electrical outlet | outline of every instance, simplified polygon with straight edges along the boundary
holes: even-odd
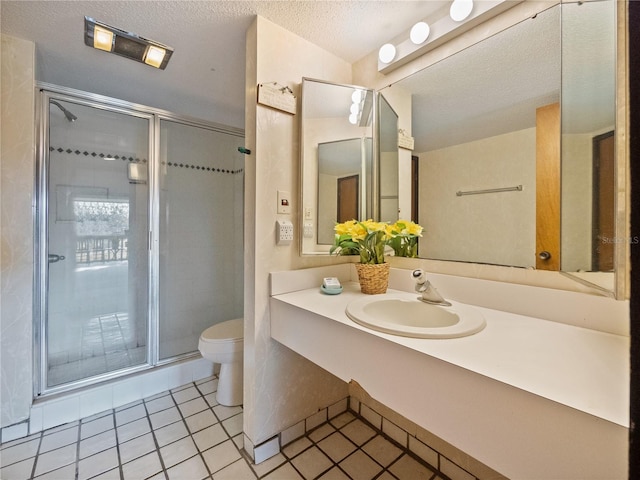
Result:
[[[285,220],[276,220],[276,245],[289,245],[293,240],[293,225],[291,221]]]
[[[304,229],[303,234],[305,238],[313,238],[314,232],[313,226],[313,222],[309,222],[308,221],[304,222]]]

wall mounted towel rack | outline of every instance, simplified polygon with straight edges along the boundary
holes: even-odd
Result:
[[[465,191],[457,191],[456,194],[457,196],[472,195],[480,194],[493,193],[513,191],[523,191],[523,185],[516,185],[518,186],[511,187],[499,188],[479,190]]]

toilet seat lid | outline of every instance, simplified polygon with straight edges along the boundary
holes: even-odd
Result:
[[[243,340],[243,318],[230,320],[221,322],[206,329],[201,335],[201,340],[209,342],[236,340]]]

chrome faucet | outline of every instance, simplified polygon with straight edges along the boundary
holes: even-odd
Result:
[[[412,277],[416,280],[415,291],[422,295],[418,298],[423,302],[436,305],[447,306],[451,306],[452,304],[444,299],[426,277],[424,271],[420,269],[417,269],[412,272]]]

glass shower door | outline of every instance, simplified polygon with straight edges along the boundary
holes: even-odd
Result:
[[[159,169],[159,270],[158,359],[164,361],[197,351],[200,334],[207,328],[222,321],[243,317],[243,175],[244,159],[236,147],[244,142],[242,135],[163,118],[160,122]]]
[[[148,172],[150,117],[116,109],[112,110],[61,98],[48,98],[48,154],[43,174],[46,203],[46,252],[48,261],[44,264],[46,288],[42,331],[43,391],[75,382],[148,363],[149,285],[149,200]]]

